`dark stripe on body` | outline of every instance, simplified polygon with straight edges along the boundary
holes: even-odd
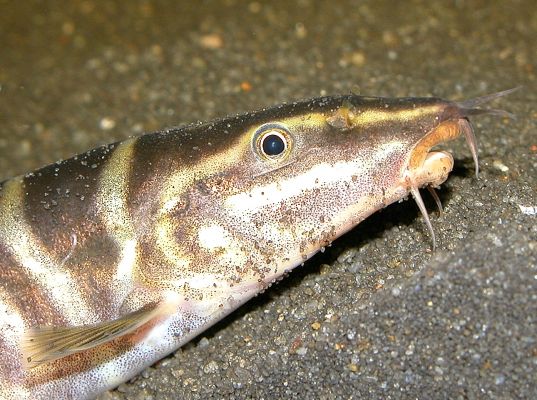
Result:
[[[95,195],[97,191],[98,178],[113,150],[114,145],[100,147],[70,159],[50,165],[26,176],[23,181],[23,189],[26,195],[22,200],[25,214],[28,222],[31,226],[34,234],[51,254],[60,260],[68,254],[72,247],[72,234],[77,235],[77,246],[83,246],[85,239],[93,235],[103,235],[95,208]]]

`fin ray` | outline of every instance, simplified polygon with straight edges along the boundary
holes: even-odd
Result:
[[[31,369],[43,364],[80,352],[99,346],[132,332],[154,318],[161,313],[160,303],[156,302],[147,305],[118,319],[98,324],[72,327],[51,327],[47,326],[30,329],[22,340],[21,347],[27,368]]]

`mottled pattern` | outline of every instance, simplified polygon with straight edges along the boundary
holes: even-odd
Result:
[[[428,152],[431,146],[459,135],[459,119],[464,117],[455,104],[435,99],[388,99],[340,96],[295,103],[202,125],[159,132],[97,149],[4,183],[0,192],[0,317],[0,397],[9,399],[88,398],[119,384],[178,347],[265,288],[378,209],[407,196],[411,188],[443,183],[452,167],[452,157],[446,153]],[[114,320],[154,302],[166,305],[164,312],[135,331],[92,349],[55,360],[32,369],[25,368],[20,343],[27,330],[44,326],[78,326]],[[256,130],[269,122],[289,132],[289,151],[281,158],[263,157],[255,139]]]

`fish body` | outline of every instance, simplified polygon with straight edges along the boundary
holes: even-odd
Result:
[[[456,103],[434,98],[408,98],[392,99],[343,95],[297,102],[204,124],[158,132],[101,147],[0,184],[0,399],[90,398],[125,381],[173,351],[266,288],[374,212],[413,193],[420,205],[419,187],[437,187],[446,180],[454,164],[450,153],[430,149],[464,132],[477,162],[476,145],[467,117],[479,112],[475,105],[490,98],[472,103]]]

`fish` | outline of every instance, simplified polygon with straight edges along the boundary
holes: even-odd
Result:
[[[121,384],[184,344],[283,277],[373,213],[411,195],[416,201],[436,247],[436,237],[419,189],[440,187],[455,165],[452,153],[432,148],[464,135],[478,172],[478,146],[469,118],[481,114],[511,116],[505,111],[480,107],[485,103],[512,93],[516,88],[458,103],[433,97],[384,98],[345,94],[298,101],[202,124],[164,130],[106,145],[0,183],[0,399],[90,399]]]

